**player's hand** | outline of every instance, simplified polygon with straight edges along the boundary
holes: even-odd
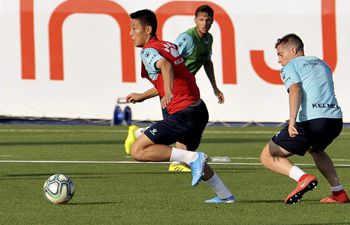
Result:
[[[170,91],[169,93],[164,93],[166,94],[162,97],[161,101],[161,105],[163,109],[167,107],[167,106],[171,101],[173,99],[173,95]]]
[[[132,103],[141,102],[145,99],[143,99],[141,94],[136,93],[132,93],[130,94],[126,97],[126,101],[129,103]]]
[[[289,136],[292,137],[296,137],[298,134],[298,132],[295,126],[295,122],[290,122],[288,128]]]
[[[221,104],[223,104],[225,100],[223,93],[218,89],[214,90],[214,92],[218,99],[218,103]]]

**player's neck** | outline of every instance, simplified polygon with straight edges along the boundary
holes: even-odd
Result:
[[[157,38],[157,36],[155,35],[149,35],[146,39],[145,43],[144,43],[143,47],[149,43],[152,39]]]
[[[201,38],[206,38],[207,34],[208,33],[203,33],[198,30],[197,27],[195,28],[197,35]]]

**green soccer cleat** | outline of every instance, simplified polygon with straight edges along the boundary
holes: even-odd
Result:
[[[187,164],[178,162],[173,162],[169,165],[169,169],[167,169],[171,172],[191,172],[191,169]]]
[[[137,139],[135,134],[137,130],[138,128],[139,130],[139,127],[135,125],[130,125],[128,131],[128,135],[126,139],[124,144],[125,150],[126,155],[130,155],[131,153],[131,148],[132,146],[136,140]]]

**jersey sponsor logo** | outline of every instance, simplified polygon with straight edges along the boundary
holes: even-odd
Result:
[[[335,104],[321,103],[313,103],[312,106],[312,108],[334,108],[338,109],[339,107],[339,106]]]
[[[180,58],[174,61],[175,66],[176,65],[178,65],[184,62],[184,59],[182,58]]]

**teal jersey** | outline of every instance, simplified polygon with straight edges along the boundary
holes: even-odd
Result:
[[[191,28],[178,36],[174,43],[178,46],[178,50],[181,55],[184,59],[186,68],[190,70],[191,73],[195,75],[202,66],[206,62],[211,59],[212,49],[213,37],[209,32],[205,37],[201,38],[199,37],[195,28]]]
[[[288,62],[281,70],[281,77],[287,89],[293,84],[298,83],[302,89],[301,104],[297,117],[297,122],[301,122],[318,118],[342,118],[342,112],[335,96],[333,79],[331,70],[327,64],[322,60],[316,57],[310,56],[300,56],[302,57],[297,57]]]

